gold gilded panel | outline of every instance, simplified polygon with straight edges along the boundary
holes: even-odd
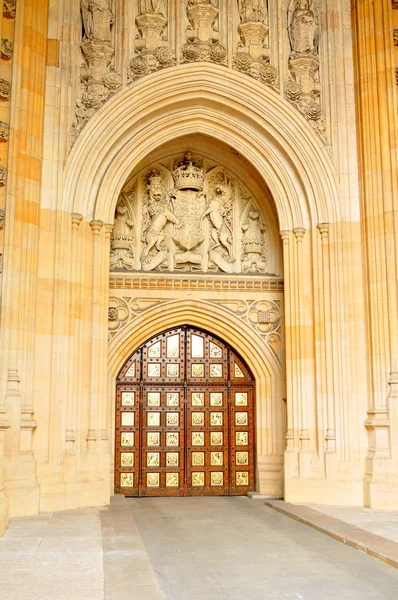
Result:
[[[121,421],[121,425],[124,426],[134,426],[135,415],[134,412],[122,412]]]
[[[191,458],[192,466],[204,466],[205,462],[204,455],[205,457],[204,452],[192,452]]]
[[[192,486],[204,486],[204,473],[202,472],[192,472]]]
[[[120,477],[120,483],[121,487],[133,487],[134,483],[134,474],[132,473],[122,473]]]
[[[150,467],[157,466],[155,467],[160,466],[160,453],[158,452],[148,452],[147,455],[147,466]]]
[[[203,358],[204,356],[204,338],[200,336],[193,334],[191,336],[191,357],[194,358]]]
[[[171,378],[179,377],[179,365],[177,364],[167,364],[166,367],[166,373],[167,377],[173,377]]]
[[[223,484],[223,472],[211,472],[211,485],[214,486],[222,486]]]
[[[204,393],[200,392],[192,392],[191,397],[191,402],[192,406],[203,406],[204,404]]]
[[[235,432],[236,440],[236,445],[248,445],[248,432]]]
[[[178,358],[179,356],[179,344],[180,338],[179,334],[175,334],[168,337],[166,342],[167,346],[167,350],[166,352],[167,358]]]
[[[135,377],[135,360],[130,366],[126,373],[126,377]]]
[[[147,435],[147,445],[150,446],[159,446],[160,444],[160,433],[158,432],[148,432]]]
[[[222,364],[211,364],[210,367],[210,377],[220,378],[223,375],[222,370]]]
[[[160,399],[161,397],[160,392],[148,392],[147,397],[147,405],[150,406],[160,406]]]
[[[213,406],[222,406],[223,402],[223,393],[221,392],[211,392],[210,395],[210,405]]]
[[[179,433],[177,432],[167,432],[166,435],[166,445],[169,446],[178,446],[179,444]]]
[[[121,446],[134,446],[134,432],[122,432],[121,437]]]
[[[148,412],[147,415],[147,425],[150,426],[159,426],[160,424],[160,413],[158,412]]]
[[[177,412],[170,412],[166,413],[166,425],[169,426],[178,426],[179,422],[179,413]]]
[[[248,413],[246,412],[236,412],[235,415],[235,424],[238,426],[243,426],[248,425]]]
[[[151,358],[159,358],[161,355],[161,343],[159,340],[158,342],[154,344],[148,348],[148,357]]]
[[[247,406],[248,402],[248,396],[247,392],[235,392],[235,405],[238,406]]]
[[[134,453],[132,452],[122,452],[120,455],[120,466],[123,467],[133,467],[134,465]]]
[[[239,466],[244,466],[249,464],[248,459],[248,452],[245,452],[240,451],[236,452],[236,465]]]
[[[248,486],[249,484],[249,473],[247,472],[236,472],[236,485],[239,486]]]
[[[167,452],[166,455],[166,466],[169,467],[177,467],[179,464],[179,453],[177,452]]]
[[[148,363],[148,376],[151,377],[160,377],[160,371],[161,367],[160,363]]]
[[[223,422],[223,413],[221,412],[211,412],[210,415],[210,422],[212,426],[222,426]]]
[[[204,377],[204,365],[202,364],[192,364],[191,367],[192,377]]]
[[[192,445],[199,446],[203,446],[204,444],[204,432],[192,432]]]
[[[211,440],[211,445],[222,445],[223,443],[223,433],[221,432],[211,432],[211,437],[210,442]]]
[[[212,450],[211,455],[211,465],[214,466],[222,466],[223,464],[223,452],[213,452]]]
[[[122,392],[122,405],[125,406],[133,406],[135,403],[135,392]]]
[[[178,406],[179,404],[179,393],[177,392],[168,392],[166,395],[166,402],[167,406]]]
[[[195,426],[203,426],[204,424],[204,413],[202,412],[192,412],[192,425]]]
[[[213,358],[222,358],[222,349],[218,346],[212,342],[210,342],[210,357]]]
[[[242,371],[239,366],[235,363],[235,378],[244,378],[244,375]]]
[[[177,473],[166,473],[166,486],[169,487],[178,487],[179,483],[179,474]]]
[[[160,479],[160,474],[158,473],[147,473],[147,487],[159,487]]]

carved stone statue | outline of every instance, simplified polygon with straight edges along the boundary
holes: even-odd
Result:
[[[141,257],[142,268],[146,271],[153,270],[163,263],[167,258],[167,247],[164,241],[165,235],[164,228],[168,221],[178,224],[178,219],[174,216],[170,199],[170,194],[165,193],[162,183],[162,180],[158,169],[154,169],[148,176],[148,182],[147,186],[148,192],[146,204],[144,205],[143,226],[143,230],[141,240],[143,244],[143,249]]]
[[[242,227],[243,236],[242,237],[242,270],[245,272],[264,272],[267,264],[267,251],[265,237],[265,233],[267,229],[266,225],[261,221],[259,212],[255,208],[251,208],[249,212],[246,220]]]
[[[167,13],[165,0],[139,0],[139,14],[160,14],[166,17]]]
[[[106,42],[111,42],[111,27],[114,17],[112,10],[112,0],[81,0],[81,9],[85,40],[96,40]]]
[[[251,22],[263,22],[265,17],[265,11],[264,0],[238,0],[238,5],[240,17],[242,23]]]
[[[288,28],[289,36],[292,52],[297,55],[315,54],[317,50],[319,42],[319,26],[317,13],[313,0],[295,0],[290,4],[288,19]]]
[[[234,262],[232,246],[233,235],[232,226],[232,190],[228,181],[224,179],[224,181],[219,181],[209,199],[207,208],[204,214],[204,217],[208,215],[211,226],[211,233],[212,243],[210,249],[210,258],[221,270],[230,272],[230,264]]]
[[[117,268],[125,268],[130,270],[134,268],[134,254],[133,250],[134,244],[133,227],[134,223],[129,219],[127,206],[122,202],[117,205],[115,217],[114,226],[111,237],[111,242],[110,265],[111,270]]]

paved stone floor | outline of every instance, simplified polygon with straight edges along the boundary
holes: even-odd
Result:
[[[398,600],[398,570],[391,567],[265,506],[262,501],[245,498],[183,498],[125,499],[117,496],[109,508],[66,511],[12,520],[9,528],[0,541],[0,600],[285,600]]]

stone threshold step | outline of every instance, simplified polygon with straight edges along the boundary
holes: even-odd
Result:
[[[315,529],[343,543],[359,550],[393,567],[398,568],[398,543],[392,541],[340,520],[305,506],[291,504],[280,500],[266,500],[265,505],[279,512]]]

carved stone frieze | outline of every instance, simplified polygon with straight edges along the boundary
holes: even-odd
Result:
[[[8,123],[4,122],[5,121],[0,121],[0,142],[7,142],[9,138],[9,127]]]
[[[126,273],[110,273],[109,287],[113,289],[160,289],[158,290],[171,289],[179,290],[183,289],[230,290],[275,291],[283,291],[284,288],[282,279],[265,275],[260,278],[256,278],[246,275],[240,275],[239,278],[234,277],[221,279],[215,276],[199,277],[195,274],[161,273],[147,273],[138,275],[124,272]]]
[[[11,99],[10,98],[10,94],[11,88],[10,84],[7,80],[3,79],[0,79],[0,99],[7,100]]]
[[[16,0],[4,0],[3,5],[3,16],[7,18],[15,18],[16,14]]]
[[[1,43],[1,58],[5,60],[9,60],[12,58],[13,52],[13,43],[8,39],[2,38]]]

